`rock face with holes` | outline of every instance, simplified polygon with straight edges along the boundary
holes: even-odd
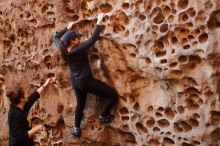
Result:
[[[220,144],[220,104],[219,100],[220,90],[220,45],[219,41],[220,31],[220,0],[214,0],[85,0],[63,0],[59,1],[53,0],[48,1],[40,0],[0,0],[0,104],[1,129],[0,134],[0,146],[8,145],[8,136],[7,113],[9,109],[9,103],[5,94],[7,86],[18,81],[29,95],[35,89],[37,85],[43,82],[48,77],[53,77],[54,81],[35,104],[29,114],[33,125],[40,124],[45,124],[45,129],[35,137],[36,145],[107,145],[158,146],[162,145],[185,146],[216,146]],[[64,28],[71,21],[75,22],[73,29],[83,33],[88,37],[97,20],[97,14],[101,12],[105,13],[101,37],[97,42],[88,52],[91,66],[94,77],[100,79],[116,89],[121,98],[114,109],[115,119],[113,123],[109,125],[100,124],[96,118],[101,110],[103,101],[94,95],[88,94],[87,102],[82,127],[82,138],[78,139],[72,137],[69,132],[73,126],[76,102],[75,96],[70,83],[70,77],[68,68],[60,56],[59,50],[53,46],[52,39],[56,31]]]

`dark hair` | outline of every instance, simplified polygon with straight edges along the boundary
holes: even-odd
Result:
[[[19,104],[19,103],[22,97],[23,99],[24,95],[24,91],[22,87],[16,85],[12,87],[9,88],[11,89],[6,92],[6,96],[9,98],[10,102],[16,105]]]
[[[68,57],[66,57],[70,54],[67,52],[67,48],[71,43],[71,41],[77,38],[79,38],[83,36],[83,35],[73,30],[67,30],[64,35],[63,38],[64,38],[62,42],[61,43],[60,48],[59,48],[61,52],[61,55],[64,61],[67,62],[68,62]]]
[[[65,41],[62,41],[59,49],[60,49],[62,59],[66,62],[68,61],[68,60],[66,56],[68,56],[67,47],[69,46],[65,43],[63,42]]]
[[[73,30],[68,30],[64,33],[63,38],[63,39],[67,46],[72,43],[71,42],[71,41],[77,38],[79,38],[83,36],[83,35]]]

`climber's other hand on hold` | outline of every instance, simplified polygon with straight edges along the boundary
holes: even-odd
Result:
[[[74,23],[75,22],[70,22],[67,27],[67,29],[71,29]]]

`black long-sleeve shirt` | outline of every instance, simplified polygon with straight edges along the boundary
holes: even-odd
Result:
[[[71,49],[70,53],[64,55],[65,58],[67,58],[67,63],[69,66],[73,78],[77,78],[89,75],[91,75],[91,70],[89,66],[89,62],[88,57],[86,50],[92,46],[97,40],[99,38],[100,30],[100,25],[96,25],[93,32],[92,37],[85,41],[79,44]],[[62,42],[60,38],[62,37],[67,30],[68,29],[64,29],[56,34],[53,40],[53,44],[54,43],[56,47],[60,48]]]
[[[28,113],[34,103],[40,96],[38,92],[36,91],[35,90],[28,98],[28,100],[26,104],[25,105],[23,110],[13,104],[10,105],[10,109],[8,115],[9,133],[9,146],[34,146],[34,142],[32,138],[29,138],[28,133],[28,132],[31,128],[29,125],[27,118]]]

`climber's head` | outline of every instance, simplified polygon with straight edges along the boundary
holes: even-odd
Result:
[[[72,30],[67,30],[69,31],[66,31],[63,37],[65,39],[63,39],[65,46],[69,47],[67,46],[72,45],[74,45],[72,46],[77,45],[80,43],[80,39],[83,35],[77,32]]]
[[[68,30],[64,33],[61,45],[59,49],[60,49],[62,58],[63,58],[65,62],[66,61],[68,60],[65,56],[69,54],[67,50],[69,47],[73,47],[79,44],[80,43],[80,39],[81,39],[83,35],[73,30]]]

